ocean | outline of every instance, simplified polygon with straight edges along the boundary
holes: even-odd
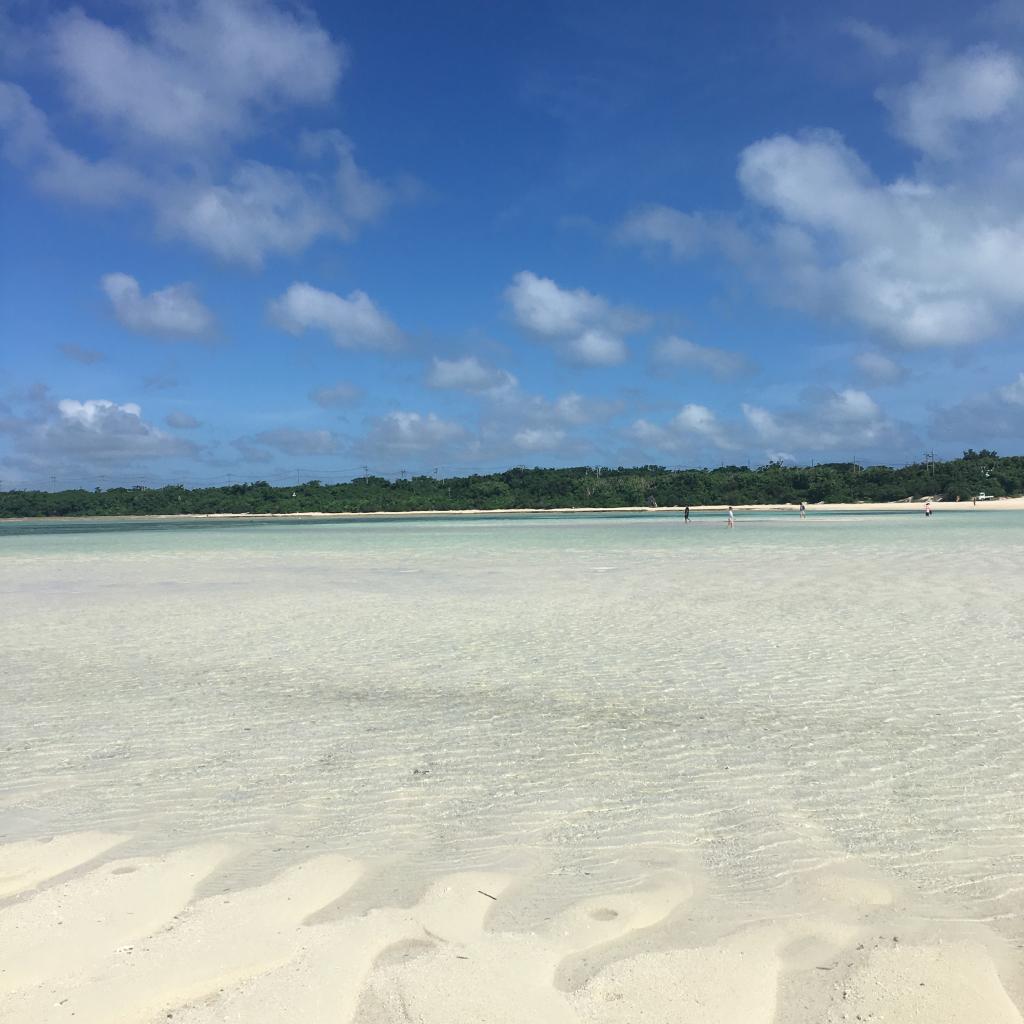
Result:
[[[232,520],[0,523],[0,590],[3,602],[0,843],[91,829],[129,834],[138,852],[169,850],[214,837],[240,845],[236,876],[260,879],[303,856],[330,850],[395,866],[378,876],[397,894],[447,870],[501,869],[524,876],[517,926],[586,893],[641,886],[666,869],[697,878],[709,921],[781,913],[808,903],[807,879],[836,867],[902,892],[926,918],[986,922],[1009,937],[1024,938],[1024,576],[1024,512],[933,515],[740,514],[732,532],[721,515],[700,515],[687,527],[678,515],[463,516],[362,521]]]

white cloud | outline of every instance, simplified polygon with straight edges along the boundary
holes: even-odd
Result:
[[[674,436],[664,427],[653,423],[643,418],[638,418],[625,431],[626,436],[645,445],[650,445],[667,450],[674,450],[681,447],[680,439]]]
[[[112,305],[116,318],[124,327],[141,333],[201,337],[209,334],[214,325],[214,316],[195,295],[191,285],[177,284],[144,296],[136,279],[124,273],[110,273],[101,278],[101,284]]]
[[[524,427],[551,429],[582,426],[611,419],[622,411],[622,403],[618,401],[584,396],[576,392],[567,392],[551,400],[543,396],[527,394],[515,388],[492,395],[496,400],[492,408],[496,424],[504,433],[513,434]]]
[[[634,214],[618,232],[633,241],[666,244],[675,255],[692,255],[695,236],[745,268],[776,301],[831,319],[841,317],[913,349],[970,344],[1006,331],[1024,315],[1024,204],[1018,184],[1024,161],[1024,136],[1019,127],[1024,109],[1024,70],[1017,56],[990,46],[926,61],[919,75],[904,85],[878,93],[891,110],[896,128],[923,156],[910,175],[881,180],[839,134],[828,130],[766,138],[747,146],[740,155],[736,177],[756,216],[713,219],[660,207],[646,219]],[[671,225],[680,225],[678,242]]]
[[[45,114],[34,105],[27,92],[19,85],[0,81],[0,151],[9,162],[26,170],[41,191],[88,204],[103,206],[114,205],[136,200],[148,194],[151,186],[142,173],[118,160],[106,159],[91,161],[66,148],[54,137]]]
[[[311,391],[309,396],[312,401],[323,408],[333,408],[351,405],[360,399],[362,394],[359,388],[348,382],[342,381],[328,387],[324,387]]]
[[[966,126],[993,121],[1012,112],[1019,115],[1021,98],[1024,93],[1024,79],[1019,59],[994,47],[976,47],[958,55],[929,62],[920,77],[902,88],[879,90],[879,96],[891,110],[897,134],[919,150],[933,156],[944,157],[956,153],[959,132]]]
[[[587,397],[575,392],[568,392],[556,398],[550,407],[550,415],[557,421],[570,425],[584,425],[595,421],[609,418],[621,411],[621,404]]]
[[[550,278],[541,277],[527,270],[516,274],[504,294],[519,325],[537,336],[558,343],[563,354],[569,361],[588,366],[610,366],[619,364],[627,358],[628,352],[623,335],[646,327],[647,317],[622,307],[614,307],[605,299],[584,289],[563,289]]]
[[[875,180],[860,159],[832,132],[796,139],[785,135],[755,143],[742,153],[738,178],[747,194],[778,217],[759,256],[759,273],[797,304],[823,312],[839,312],[910,347],[964,344],[989,336],[1024,308],[1024,210],[955,188],[900,181],[885,185]]]
[[[628,355],[628,350],[622,338],[606,330],[598,328],[591,328],[566,342],[566,351],[571,362],[586,366],[615,366],[625,361]]]
[[[32,427],[24,441],[24,449],[34,457],[44,459],[53,464],[67,461],[91,463],[141,460],[174,456],[193,456],[198,452],[195,445],[164,433],[143,419],[141,407],[135,403],[120,404],[104,399],[77,400],[65,399],[56,403],[56,415]]]
[[[868,381],[881,385],[901,383],[908,377],[908,370],[886,355],[873,351],[864,351],[856,354],[853,358],[854,365]]]
[[[72,105],[81,113],[96,119],[119,137],[127,135],[173,146],[202,147],[250,133],[259,115],[285,104],[324,102],[331,97],[343,67],[343,52],[313,20],[261,1],[243,3],[236,0],[198,0],[194,3],[162,3],[143,8],[146,31],[136,38],[88,16],[75,7],[52,22],[52,54]]]
[[[749,363],[744,357],[736,353],[712,346],[702,346],[682,338],[672,336],[661,340],[654,346],[653,355],[655,362],[663,366],[682,366],[706,371],[720,378],[727,378],[739,375],[749,369]]]
[[[282,296],[271,304],[269,310],[271,318],[287,332],[298,335],[308,329],[326,331],[339,348],[392,349],[399,347],[402,342],[402,332],[384,313],[379,310],[365,292],[358,290],[351,292],[347,298],[305,283],[293,283]]]
[[[721,422],[711,410],[703,405],[691,403],[682,407],[666,425],[656,424],[642,418],[634,421],[626,432],[626,436],[634,441],[669,452],[679,452],[693,453],[702,443],[710,443],[714,448],[724,451],[735,451],[738,447],[733,430]]]
[[[259,266],[270,253],[296,253],[323,236],[351,240],[359,226],[377,219],[404,191],[370,177],[356,162],[352,142],[338,130],[303,134],[294,153],[309,164],[300,170],[235,159],[229,145],[274,123],[268,116],[299,104],[326,102],[332,97],[343,63],[343,52],[310,15],[259,0],[169,0],[143,8],[140,31],[133,36],[74,9],[54,19],[49,46],[73,106],[109,132],[111,154],[91,161],[56,140],[47,117],[20,86],[0,82],[0,145],[5,158],[26,171],[37,188],[60,197],[100,205],[146,204],[162,235],[185,239],[227,260]]]
[[[429,387],[440,389],[452,389],[487,395],[494,397],[509,393],[515,389],[518,383],[514,375],[503,369],[486,366],[475,356],[471,355],[449,361],[434,356],[426,381]]]
[[[609,316],[610,308],[606,300],[581,288],[573,290],[560,288],[552,279],[537,276],[528,270],[516,274],[511,285],[506,290],[505,295],[512,308],[518,323],[525,328],[543,336],[561,336],[579,333],[591,324],[603,322]]]
[[[548,451],[559,447],[564,441],[566,436],[564,431],[552,428],[524,428],[513,435],[512,439],[513,443],[519,450],[532,452],[539,451]]]
[[[355,450],[359,453],[371,456],[394,455],[438,454],[452,443],[465,438],[465,431],[459,424],[441,419],[433,413],[424,414],[407,411],[395,411],[369,421],[369,428],[363,438],[356,443]]]
[[[666,245],[674,257],[685,258],[695,255],[705,240],[706,226],[701,216],[685,213],[664,205],[649,205],[631,212],[616,229],[616,236],[620,241],[631,244],[650,245]]]
[[[690,433],[712,442],[716,447],[726,450],[731,450],[737,447],[735,441],[729,436],[729,432],[718,420],[714,413],[705,406],[697,404],[686,404],[672,420],[672,426],[681,433]]]
[[[226,260],[260,266],[268,253],[298,253],[320,237],[353,238],[358,226],[373,220],[394,200],[393,191],[366,176],[356,163],[349,144],[335,141],[326,147],[327,155],[336,162],[332,178],[325,181],[321,175],[283,169],[252,161],[238,165],[224,184],[189,182],[165,190],[153,197],[160,228],[168,235],[181,236]],[[308,154],[321,151],[307,148]]]
[[[757,440],[764,445],[812,452],[842,449],[845,455],[851,457],[857,454],[856,448],[876,450],[883,446],[898,447],[910,443],[905,428],[889,419],[870,395],[858,389],[848,388],[840,391],[823,390],[808,393],[803,407],[776,412],[744,402],[742,411]]]

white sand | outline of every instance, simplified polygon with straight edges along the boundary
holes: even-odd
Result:
[[[0,1019],[9,1024],[73,1021],[77,1024],[141,1024],[170,1019],[179,1024],[289,1024],[388,1024],[401,1021],[446,1024],[830,1024],[856,1020],[924,1024],[1019,1024],[1022,1018],[1003,985],[994,936],[963,935],[893,910],[883,887],[836,874],[817,878],[817,910],[747,925],[695,946],[684,943],[692,888],[679,878],[655,888],[582,900],[534,929],[495,928],[491,920],[499,906],[514,917],[517,905],[515,877],[468,871],[436,880],[412,905],[316,914],[344,899],[366,868],[333,855],[312,858],[255,887],[195,895],[230,851],[205,845],[154,857],[114,858],[39,889],[27,888],[0,912]],[[89,865],[94,844],[89,837],[66,837],[66,843],[79,842],[83,865]],[[6,874],[23,851],[0,847],[0,866]]]
[[[30,538],[4,555],[5,640],[0,660],[8,700],[0,724],[0,829],[12,841],[0,846],[0,1021],[4,1024],[319,1024],[841,1024],[1019,1024],[1024,1003],[1024,769],[1019,631],[1024,537],[1013,516],[951,517],[927,524],[912,517],[766,521],[749,529],[687,528],[674,520],[416,524],[195,531],[183,539],[143,532],[78,540]]]

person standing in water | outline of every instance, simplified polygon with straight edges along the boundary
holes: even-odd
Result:
[[[924,512],[926,517],[930,517],[932,514],[931,500],[929,498],[925,503],[924,508]]]
[[[806,516],[806,506],[804,501],[800,502],[799,510],[800,518],[805,520]]]
[[[728,508],[727,524],[727,528],[734,528],[735,522],[734,511],[731,505]]]
[[[684,510],[684,522],[688,524],[690,520],[690,507],[687,503]]]

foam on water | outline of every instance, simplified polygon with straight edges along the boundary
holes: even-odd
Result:
[[[335,850],[362,857],[399,856],[424,872],[531,862],[550,883],[579,893],[684,860],[719,898],[754,913],[827,865],[846,864],[905,886],[941,915],[990,921],[1017,933],[1024,902],[1024,646],[1020,645],[1024,515],[967,513],[932,517],[743,520],[730,532],[719,518],[683,526],[678,518],[456,520],[142,530],[0,531],[5,712],[0,721],[0,840],[90,829],[137,834],[153,846],[172,848],[200,838],[232,838],[287,859],[300,850]]]

